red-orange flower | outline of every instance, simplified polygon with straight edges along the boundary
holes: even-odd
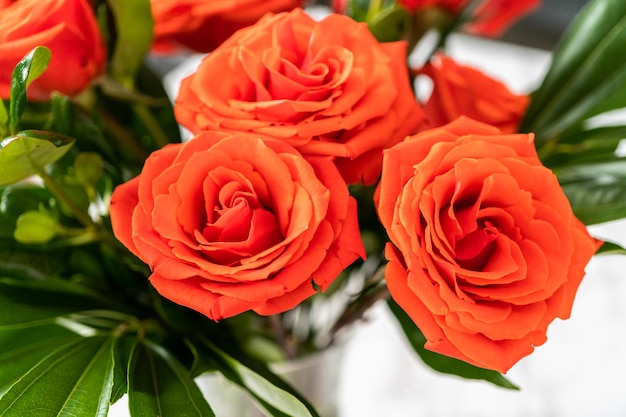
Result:
[[[575,216],[554,174],[540,163],[534,147],[532,134],[503,135],[495,128],[463,117],[445,126],[422,132],[385,151],[382,177],[378,194],[378,213],[392,243],[385,248],[388,260],[386,279],[392,297],[408,313],[427,338],[426,348],[479,366],[504,372],[539,345],[545,342],[547,326],[557,317],[568,318],[586,264],[598,248],[599,243],[590,237],[584,226]]]
[[[87,87],[91,80],[101,72],[106,58],[105,49],[92,7],[88,0],[21,0],[14,2],[3,2],[0,6],[0,98],[7,99],[10,95],[10,86],[12,70],[23,57],[37,46],[47,46],[52,53],[50,65],[43,75],[29,86],[28,95],[33,100],[46,100],[54,90],[67,95],[75,95]]]
[[[439,55],[418,72],[431,78],[433,85],[433,92],[425,104],[424,109],[431,123],[431,127],[437,127],[448,123],[461,116],[466,116],[473,119],[496,127],[504,133],[515,133],[529,104],[529,99],[527,95],[515,94],[509,90],[507,86],[474,68],[459,64],[449,57]]]
[[[472,18],[464,27],[469,32],[482,35],[495,37],[500,35],[512,24],[523,16],[535,9],[541,4],[541,0],[482,0],[472,14]],[[463,9],[469,5],[470,0],[399,0],[399,3],[411,11],[417,11],[429,7],[439,7],[455,15],[460,14]]]
[[[212,132],[203,133],[186,143],[169,145],[149,156],[140,176],[114,189],[110,207],[113,230],[117,238],[152,269],[150,281],[160,294],[173,301],[198,311],[215,320],[233,316],[249,309],[266,316],[288,310],[320,289],[325,290],[341,271],[364,253],[357,222],[356,203],[349,195],[347,187],[329,157],[317,157],[306,160],[290,145],[276,140],[262,140],[252,134]]]
[[[236,31],[242,28],[253,24],[268,12],[277,12],[288,11],[303,4],[304,0],[151,0],[151,4],[154,21],[155,50],[166,52],[182,46],[200,52],[207,52],[212,51]]]
[[[415,131],[425,118],[416,100],[407,74],[406,61],[406,46],[404,42],[379,44],[364,25],[342,15],[331,15],[317,23],[298,8],[292,12],[267,16],[255,25],[238,32],[203,60],[196,73],[183,80],[175,106],[178,121],[194,133],[211,129],[234,131],[249,131],[280,139],[294,146],[304,155],[331,155],[347,183],[372,183],[379,177],[383,150]]]

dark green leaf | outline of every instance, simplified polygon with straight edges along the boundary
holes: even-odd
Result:
[[[565,132],[559,137],[557,141],[546,143],[539,151],[540,158],[545,165],[553,169],[557,167],[576,165],[583,163],[612,161],[616,159],[616,150],[622,139],[626,138],[626,126],[621,126],[605,126],[583,130],[579,129],[573,133]]]
[[[601,223],[626,217],[626,158],[621,158],[610,162],[583,164],[566,167],[555,171],[564,191],[568,198],[575,214],[586,225]]]
[[[216,359],[218,369],[226,378],[248,391],[271,416],[278,417],[288,416],[293,417],[318,417],[313,407],[309,404],[288,384],[270,371],[259,367],[253,368],[244,364],[209,342],[205,341],[204,346],[208,348]]]
[[[137,341],[136,335],[125,335],[119,338],[114,348],[115,367],[114,372],[113,387],[110,402],[112,404],[121,399],[123,395],[127,393],[128,389],[128,373],[131,354],[136,347]]]
[[[14,383],[0,400],[0,417],[62,417],[89,416],[106,417],[113,384],[113,351],[114,335],[78,338],[73,342],[52,350],[48,355]]]
[[[521,127],[521,131],[531,131],[537,134],[539,146],[545,140],[558,134],[592,115],[609,110],[607,103],[621,105],[622,100],[615,101],[613,98],[623,96],[626,92],[626,68],[622,63],[623,52],[626,44],[626,2],[619,0],[593,0],[585,7],[570,26],[554,53],[552,64],[541,86],[532,96],[532,100]]]
[[[442,355],[425,349],[426,339],[422,333],[407,314],[393,300],[389,300],[388,305],[401,326],[410,344],[426,365],[439,372],[458,376],[469,379],[483,380],[504,388],[517,390],[518,388],[499,372],[485,369],[474,366],[460,360]]]
[[[122,0],[110,0],[108,4],[115,18],[115,28],[117,32],[115,48],[110,63],[112,76],[128,88],[133,87],[136,75],[152,45],[153,37],[153,25],[150,0],[136,0],[132,1]]]
[[[12,384],[25,374],[53,350],[75,341],[82,337],[61,326],[51,324],[32,328],[0,331],[0,398]]]
[[[381,42],[391,42],[400,40],[406,37],[407,32],[411,26],[411,16],[404,7],[393,5],[393,6],[384,8],[375,16],[373,20],[368,21],[368,27],[371,33]]]
[[[618,244],[611,242],[605,241],[596,253],[596,255],[614,255],[612,254],[626,255],[626,248]]]
[[[214,416],[213,412],[189,373],[175,358],[162,348],[152,344],[144,343],[138,343],[131,355],[129,370],[129,406],[131,417],[183,417],[207,417]]]
[[[39,173],[46,166],[58,160],[70,149],[74,142],[71,138],[49,132],[34,131],[30,130],[21,132],[14,136],[0,141],[0,186],[12,184],[26,177]]]
[[[27,280],[7,278],[0,278],[0,322],[0,330],[31,326],[44,323],[48,323],[61,316],[86,310],[103,309],[110,307],[110,303],[101,299],[99,295],[82,286],[66,280],[49,278],[44,280]]]
[[[46,69],[49,63],[51,56],[50,50],[46,47],[38,46],[30,52],[17,64],[12,73],[10,99],[10,107],[9,114],[11,131],[14,132],[26,107],[27,99],[27,89],[31,82],[40,76]]]

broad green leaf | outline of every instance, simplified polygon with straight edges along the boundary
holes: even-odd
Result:
[[[554,171],[557,176],[576,216],[586,225],[601,223],[626,217],[626,158],[600,163],[593,163],[568,166]]]
[[[81,336],[63,327],[53,324],[31,328],[0,331],[0,398],[7,391],[10,386],[52,351],[69,343],[73,343]]]
[[[554,52],[553,61],[541,86],[532,96],[531,104],[522,123],[521,130],[535,132],[540,146],[548,137],[556,136],[570,127],[601,111],[609,110],[607,103],[619,104],[622,100],[615,101],[615,97],[623,96],[626,92],[626,66],[622,65],[623,47],[626,42],[626,3],[622,0],[592,0],[580,13],[568,29]]]
[[[436,371],[443,373],[455,375],[469,379],[483,380],[503,388],[518,390],[518,388],[499,372],[485,369],[474,366],[460,360],[442,355],[425,349],[426,339],[422,333],[407,314],[391,299],[387,304],[400,324],[408,340],[415,351],[425,363],[427,365]]]
[[[95,293],[81,285],[66,280],[50,278],[43,280],[29,280],[6,278],[0,278],[0,325],[0,330],[32,326],[45,323],[49,323],[61,316],[86,310],[103,309],[111,307],[111,302],[102,300],[99,294]]]
[[[128,382],[129,406],[131,417],[177,417],[181,416],[192,417],[210,417],[215,415],[187,370],[173,356],[163,349],[157,346],[146,342],[137,344],[131,356],[128,374],[129,378]]]
[[[285,382],[268,370],[252,369],[209,342],[205,341],[204,346],[209,348],[212,353],[219,359],[216,363],[221,362],[218,368],[226,378],[248,391],[270,415],[277,417],[287,416],[294,417],[318,417],[313,407],[309,404]]]
[[[0,186],[8,185],[40,172],[46,166],[58,160],[70,149],[74,142],[74,140],[65,136],[59,135],[49,132],[34,131],[30,130],[21,132],[14,136],[0,141]]]
[[[51,56],[50,50],[46,47],[38,46],[30,52],[17,64],[12,73],[10,99],[10,105],[9,114],[11,131],[14,132],[26,107],[27,101],[27,89],[31,82],[41,76],[48,66]]]
[[[152,44],[153,28],[153,23],[150,2],[149,0],[110,0],[108,4],[114,16],[116,31],[116,43],[110,63],[112,76],[128,88],[132,87],[137,74]]]
[[[113,345],[116,338],[112,335],[76,339],[73,343],[67,344],[53,350],[12,385],[0,400],[0,417],[61,417],[92,416],[103,417],[107,415],[113,382]]]

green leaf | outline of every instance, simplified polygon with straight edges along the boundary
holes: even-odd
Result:
[[[245,365],[205,339],[204,346],[208,348],[218,360],[216,364],[218,368],[226,378],[248,391],[270,415],[277,417],[289,416],[294,417],[318,417],[313,407],[304,400],[296,391],[280,378],[268,370],[254,369]]]
[[[53,350],[69,343],[74,343],[81,336],[63,327],[53,324],[31,328],[0,331],[0,396],[1,398],[11,385],[26,373]]]
[[[43,209],[54,211],[55,201],[48,190],[39,186],[29,185],[19,185],[15,186],[0,187],[0,239],[13,239],[13,233],[15,229],[18,218],[26,211]],[[2,270],[2,266],[0,266],[0,271]]]
[[[26,107],[27,99],[27,89],[31,82],[41,76],[48,66],[51,56],[50,50],[46,47],[38,46],[30,52],[17,64],[12,73],[10,99],[9,119],[10,119],[11,132],[15,131],[21,117]]]
[[[6,107],[4,100],[0,100],[0,137],[2,137],[6,136],[9,130],[8,121],[9,123],[9,114]]]
[[[99,294],[95,293],[83,286],[66,280],[50,278],[43,280],[29,280],[6,278],[0,278],[0,325],[0,330],[25,327],[51,322],[61,316],[82,311],[109,308],[111,304],[101,299]]]
[[[43,211],[38,211],[32,210],[24,213],[17,219],[15,232],[14,233],[15,240],[24,244],[43,244],[49,242],[57,233],[57,220],[47,212]]]
[[[623,97],[626,92],[626,66],[622,65],[623,50],[626,43],[626,3],[622,0],[593,0],[585,7],[570,26],[554,52],[552,63],[542,84],[532,96],[531,104],[522,123],[521,130],[536,132],[539,146],[549,138],[555,136],[595,114],[609,110],[607,103],[620,106],[624,100],[615,100],[616,97]]]
[[[569,200],[575,215],[586,225],[601,223],[626,217],[626,158],[621,158],[613,161],[575,165],[562,168],[555,171],[564,192]]]
[[[116,402],[124,396],[128,391],[128,373],[131,354],[136,347],[137,341],[136,334],[131,335],[124,335],[119,338],[114,348],[114,356],[115,364],[113,385],[110,402],[112,404]]]
[[[74,140],[70,138],[50,132],[45,132],[29,130],[21,132],[14,136],[0,141],[0,186],[9,185],[27,177],[39,173],[46,166],[58,160],[70,149],[74,142]]]
[[[626,248],[618,244],[611,242],[605,241],[595,254],[598,255],[612,255],[617,254],[622,255],[626,255]]]
[[[0,400],[0,417],[63,417],[90,416],[105,417],[108,411],[113,381],[113,344],[116,338],[112,335],[76,339],[74,343],[64,345],[54,350],[13,384]]]
[[[457,375],[464,378],[482,380],[486,381],[503,388],[516,390],[520,389],[498,372],[477,367],[460,360],[442,355],[425,349],[424,346],[426,339],[420,330],[406,313],[392,300],[388,300],[388,306],[396,318],[414,350],[427,365],[436,371],[447,374]]]
[[[617,125],[615,126],[605,126],[581,130],[579,129],[573,132],[564,132],[558,139],[558,141],[546,143],[543,147],[538,150],[541,161],[547,166],[553,169],[557,167],[576,165],[583,163],[612,161],[616,159],[616,150],[621,142],[622,138],[626,138],[626,126]]]
[[[407,12],[406,8],[397,5],[393,5],[385,8],[375,15],[373,19],[367,22],[369,30],[376,38],[380,42],[391,42],[400,40],[404,38],[408,32],[411,26],[411,15]]]
[[[144,61],[146,55],[151,47],[153,39],[153,23],[150,2],[149,0],[110,0],[108,4],[114,16],[116,32],[116,43],[110,63],[112,76],[128,88],[133,87],[136,75]]]
[[[181,416],[190,417],[207,417],[214,416],[213,412],[187,370],[175,358],[162,348],[148,342],[138,343],[132,353],[129,366],[129,409],[132,417],[177,417]]]

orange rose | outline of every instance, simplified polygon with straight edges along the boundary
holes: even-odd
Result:
[[[148,157],[141,175],[115,189],[110,206],[113,230],[117,238],[153,270],[150,281],[160,294],[173,301],[198,311],[215,320],[233,316],[250,309],[266,316],[290,309],[320,289],[325,290],[341,271],[364,253],[357,221],[356,205],[334,164],[326,157],[305,159],[292,147],[282,141],[261,139],[250,134],[206,132],[183,144],[171,144]]]
[[[541,0],[484,0],[478,4],[472,15],[472,19],[465,25],[465,29],[469,32],[481,35],[494,37],[500,35],[514,22],[538,7],[541,3]],[[399,3],[411,11],[416,11],[428,7],[439,7],[455,15],[460,14],[464,8],[470,4],[470,0],[399,0]]]
[[[211,129],[234,131],[250,131],[283,140],[307,155],[331,155],[347,183],[373,183],[380,174],[383,149],[396,143],[415,131],[425,117],[415,98],[406,70],[406,46],[404,42],[379,44],[364,25],[342,15],[331,15],[318,23],[298,8],[293,12],[267,16],[256,24],[237,33],[204,59],[195,73],[183,81],[174,107],[178,121],[194,133]]]
[[[106,58],[104,46],[96,19],[89,1],[85,0],[22,0],[15,2],[6,2],[0,5],[0,98],[7,99],[10,95],[11,74],[16,64],[29,52],[37,46],[46,46],[53,52],[49,66],[45,73],[30,85],[28,92],[30,98],[36,100],[46,100],[54,90],[67,95],[75,95],[87,87],[91,80],[101,72]]]
[[[207,52],[212,51],[236,31],[242,28],[253,24],[268,12],[280,12],[290,10],[301,5],[305,0],[151,0],[151,4],[154,21],[155,49],[164,52],[183,46],[199,52]]]
[[[521,358],[531,353],[534,347],[545,342],[547,326],[556,318],[568,319],[577,288],[584,274],[584,267],[599,246],[573,214],[570,206],[554,174],[540,163],[534,147],[532,134],[504,135],[494,128],[463,117],[445,126],[420,133],[386,151],[378,197],[378,213],[392,243],[387,245],[386,255],[389,260],[386,272],[387,285],[393,298],[410,316],[427,338],[426,348],[482,367],[505,372]]]
[[[473,68],[456,63],[453,59],[440,55],[418,72],[431,78],[433,82],[433,92],[424,106],[425,111],[433,127],[441,126],[450,122],[461,116],[466,116],[473,119],[496,127],[504,133],[515,133],[529,103],[528,96],[514,94],[502,83]]]

